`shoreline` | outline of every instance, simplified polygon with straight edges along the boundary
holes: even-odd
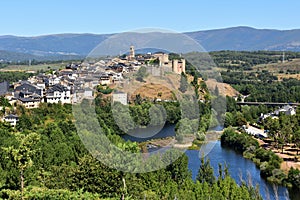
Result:
[[[220,140],[220,136],[222,135],[223,131],[211,131],[206,133],[206,139],[203,141],[197,140],[197,139],[195,135],[186,135],[183,143],[178,143],[178,142],[175,138],[175,136],[171,136],[162,138],[158,138],[145,141],[141,142],[138,142],[138,143],[142,150],[142,152],[148,152],[149,149],[156,148],[171,147],[181,149],[190,149],[195,150],[200,149],[199,145],[214,141],[216,141]]]

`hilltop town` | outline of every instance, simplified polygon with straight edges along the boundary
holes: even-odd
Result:
[[[170,59],[168,53],[161,52],[141,54],[135,54],[134,46],[130,46],[129,53],[115,57],[98,60],[88,61],[81,63],[74,63],[66,65],[65,69],[57,70],[52,70],[47,73],[41,73],[31,77],[27,80],[23,80],[13,83],[4,82],[0,83],[0,95],[4,96],[11,105],[21,105],[28,109],[37,108],[39,107],[40,103],[50,103],[75,104],[79,102],[84,98],[94,98],[94,89],[98,86],[108,86],[115,87],[117,84],[122,85],[125,81],[126,75],[136,73],[142,67],[146,67],[147,73],[151,74],[154,76],[160,76],[166,73],[171,73],[178,74],[185,73],[186,64],[184,58],[176,59]],[[127,104],[129,98],[126,93],[116,91],[113,95],[113,100],[121,102],[123,104]],[[17,116],[12,113],[7,113],[5,119],[12,122],[11,124],[15,126],[16,124]]]

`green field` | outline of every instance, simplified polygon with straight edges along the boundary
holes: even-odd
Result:
[[[0,69],[0,71],[23,71],[25,72],[30,71],[34,71],[36,72],[42,70],[46,71],[47,70],[52,69],[56,69],[65,68],[66,63],[61,63],[59,64],[46,64],[30,65],[32,66],[26,65],[8,65],[7,67]]]

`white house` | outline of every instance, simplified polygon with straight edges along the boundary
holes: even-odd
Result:
[[[296,108],[292,106],[288,105],[286,105],[281,108],[275,111],[275,114],[278,115],[282,112],[283,113],[286,115],[295,115],[296,113]]]
[[[296,111],[297,107],[295,106],[286,105],[284,106],[283,107],[278,109],[273,112],[265,114],[261,113],[260,120],[263,120],[267,118],[267,117],[271,117],[272,119],[276,119],[277,117],[277,120],[280,113],[284,113],[286,115],[295,115],[296,113]]]
[[[53,77],[49,78],[49,86],[51,86],[55,85],[60,84],[61,79],[57,77]]]
[[[264,132],[264,130],[256,128],[257,127],[250,126],[246,127],[248,126],[243,126],[244,129],[247,134],[260,137],[265,137],[263,138],[269,137],[266,135],[268,134]]]
[[[8,122],[11,126],[15,127],[16,126],[18,121],[19,121],[19,117],[17,115],[13,115],[12,114],[5,116],[3,119],[3,121]]]
[[[71,102],[71,94],[70,89],[69,89],[66,87],[58,84],[56,85],[47,90],[46,95],[46,102],[49,103],[57,103],[61,102],[63,104],[68,103],[66,104],[70,104]]]
[[[93,97],[93,90],[89,88],[85,88],[84,91],[84,97],[89,98]]]
[[[26,108],[30,109],[33,108],[38,108],[40,103],[41,103],[41,99],[37,98],[36,99],[34,98],[18,98],[18,101],[17,102],[22,105]]]
[[[102,75],[100,78],[100,84],[103,85],[107,85],[111,84],[111,77],[107,75]]]
[[[113,81],[115,82],[123,80],[123,78],[122,73],[114,73],[112,77]]]
[[[46,86],[44,82],[42,83],[37,83],[36,86],[41,89],[43,90],[47,87]]]
[[[127,99],[127,93],[120,92],[117,92],[113,93],[113,102],[119,102],[124,105],[127,105],[128,104]]]

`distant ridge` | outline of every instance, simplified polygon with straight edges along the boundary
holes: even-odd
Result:
[[[242,26],[238,27],[219,29],[184,33],[197,41],[208,51],[230,50],[243,51],[265,50],[288,51],[300,51],[300,29],[288,30],[258,29]],[[61,34],[47,35],[32,37],[24,37],[5,35],[0,37],[0,51],[0,59],[5,59],[4,52],[10,52],[11,57],[13,52],[26,54],[26,58],[32,56],[38,56],[38,58],[47,60],[50,57],[78,56],[80,57],[85,56],[100,43],[112,35],[113,34],[70,34]]]
[[[205,49],[209,51],[230,50],[244,51],[263,50],[288,51],[300,51],[300,29],[288,30],[261,29],[257,29],[249,27],[241,26],[230,28],[220,29],[204,31],[191,32],[186,34],[193,38],[201,44]]]

